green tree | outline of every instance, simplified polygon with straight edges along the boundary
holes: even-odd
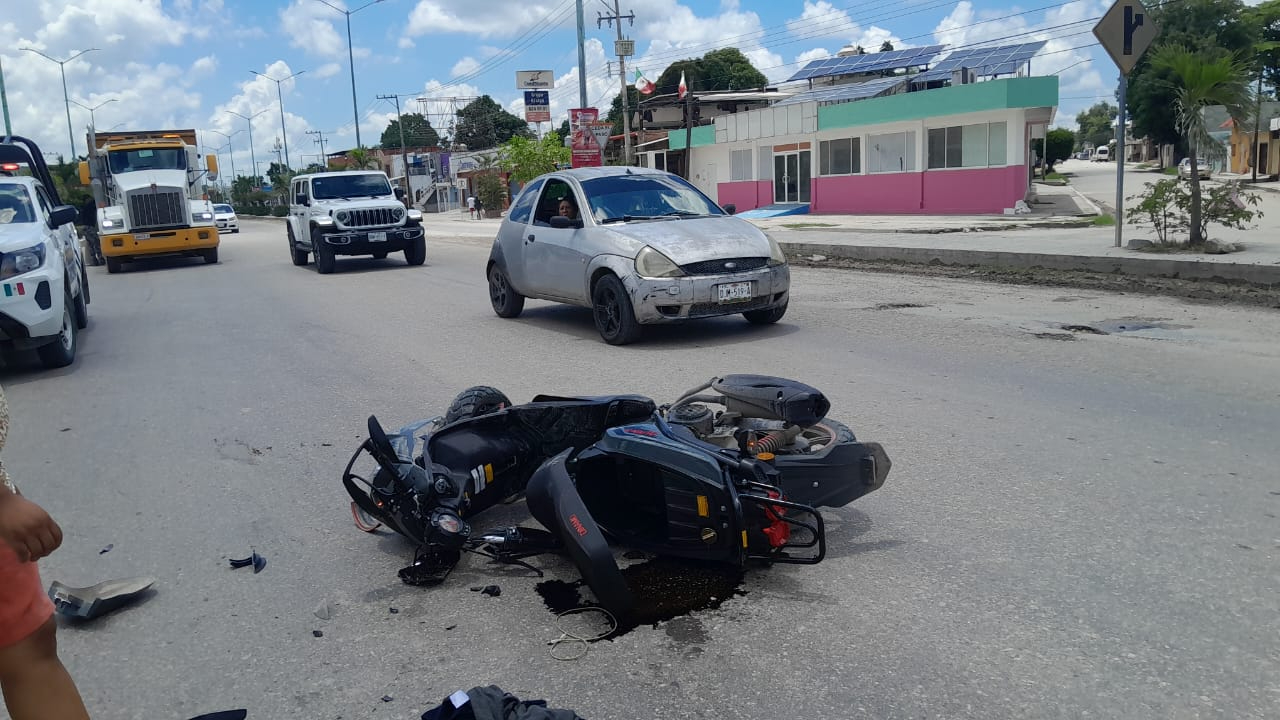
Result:
[[[347,168],[357,170],[368,170],[379,169],[381,165],[378,159],[368,150],[364,148],[357,148],[347,152],[348,162]]]
[[[1242,0],[1172,0],[1151,6],[1150,15],[1162,28],[1154,51],[1164,46],[1175,46],[1202,53],[1207,57],[1223,57],[1238,53],[1252,53],[1261,31],[1246,13],[1246,6]],[[1149,51],[1135,67],[1129,78],[1127,103],[1134,136],[1148,138],[1158,144],[1173,144],[1185,151],[1184,136],[1176,125],[1174,113],[1169,112],[1176,100],[1171,70],[1154,66],[1154,53]]]
[[[533,137],[534,133],[530,129],[527,122],[502,108],[489,95],[484,95],[458,111],[455,138],[456,143],[465,144],[469,150],[478,150],[496,147],[515,137]]]
[[[1047,132],[1048,151],[1045,153],[1045,140],[1041,139],[1032,140],[1032,149],[1045,161],[1045,172],[1051,171],[1056,163],[1070,157],[1075,144],[1075,135],[1072,131],[1065,129],[1054,129]]]
[[[407,113],[402,115],[400,119],[392,119],[380,137],[380,148],[385,149],[397,149],[401,147],[400,127],[402,119],[404,127],[404,139],[405,147],[438,147],[440,143],[439,135],[425,116],[419,113]]]
[[[568,163],[571,158],[571,150],[564,146],[562,139],[556,132],[549,132],[540,140],[536,140],[517,136],[510,139],[500,148],[497,165],[515,181],[524,184],[541,175],[555,170],[558,164]]]
[[[1118,107],[1103,100],[1077,115],[1076,120],[1078,127],[1075,137],[1079,145],[1089,144],[1096,147],[1106,145],[1115,135],[1115,129],[1113,125],[1118,115]]]
[[[557,131],[562,139],[570,136],[571,132],[571,128],[570,123],[568,119],[565,119],[562,123]]]
[[[889,52],[895,49],[891,41],[887,40],[882,43],[879,52]]]
[[[1245,122],[1252,104],[1252,93],[1249,86],[1251,68],[1247,61],[1209,51],[1198,51],[1174,44],[1164,44],[1154,53],[1151,62],[1153,69],[1170,78],[1169,86],[1174,98],[1172,105],[1175,127],[1185,140],[1189,149],[1191,196],[1189,215],[1190,245],[1202,245],[1204,241],[1204,226],[1201,220],[1202,202],[1198,163],[1200,149],[1213,142],[1209,134],[1214,129],[1206,126],[1203,109],[1211,105],[1223,105],[1236,123]]]
[[[680,60],[668,67],[657,80],[654,95],[676,94],[682,71],[685,75],[686,83],[690,91],[702,92],[762,88],[768,84],[767,78],[734,46],[709,52],[700,58]]]
[[[606,120],[613,125],[612,134],[618,135],[623,133],[622,95],[620,93],[615,96],[607,115]],[[628,106],[634,118],[641,97],[637,90],[632,86],[628,86]],[[561,137],[568,137],[567,133]],[[637,129],[633,126],[633,130]]]
[[[1280,0],[1268,0],[1250,9],[1248,18],[1252,24],[1259,29],[1260,36],[1259,53],[1259,62],[1264,82],[1272,88],[1273,97],[1280,98]]]

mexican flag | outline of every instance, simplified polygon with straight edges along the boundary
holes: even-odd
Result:
[[[678,98],[681,99],[687,94],[688,90],[683,70],[682,72],[678,88]]]
[[[634,85],[639,93],[647,95],[653,93],[655,86],[652,82],[645,78],[640,70],[636,68]]]

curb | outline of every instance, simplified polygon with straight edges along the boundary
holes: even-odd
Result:
[[[763,231],[811,232],[876,234],[935,234],[1028,231],[1047,228],[1051,229],[1092,227],[1093,222],[1092,218],[1081,219],[1068,216],[1056,216],[1063,219],[1051,221],[1022,220],[999,223],[993,223],[925,228],[874,228],[829,226],[788,228],[784,226],[780,227],[765,227],[751,223]]]
[[[1148,277],[1236,282],[1264,285],[1280,285],[1280,265],[1260,265],[1179,260],[1006,252],[974,250],[842,245],[811,243],[780,242],[784,252],[802,257],[814,254],[843,259],[970,266],[989,266],[1020,269],[1038,268],[1056,270],[1080,271]]]

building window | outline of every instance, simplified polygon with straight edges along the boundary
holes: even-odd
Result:
[[[927,139],[928,169],[1003,166],[1006,161],[1006,145],[1007,123],[982,123],[929,129]]]
[[[752,151],[749,149],[731,151],[731,181],[735,182],[752,180]]]
[[[868,136],[868,173],[913,172],[916,168],[915,132],[903,132]]]
[[[861,157],[860,138],[844,138],[830,141],[819,141],[819,174],[824,176],[829,175],[845,175],[861,173]]]

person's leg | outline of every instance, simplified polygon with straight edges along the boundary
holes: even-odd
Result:
[[[56,621],[51,617],[26,639],[0,650],[0,683],[7,708],[13,720],[88,720],[89,716],[74,681],[57,656]]]

